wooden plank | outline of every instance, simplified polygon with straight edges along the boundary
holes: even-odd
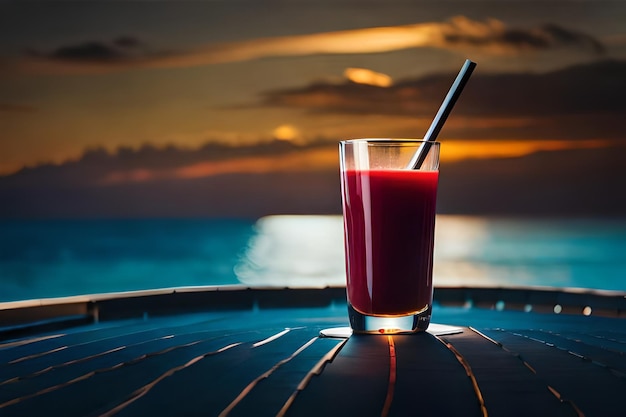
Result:
[[[226,351],[218,355],[208,356],[162,380],[143,396],[119,410],[116,416],[159,415],[216,416],[230,405],[255,379],[269,370],[279,362],[287,358],[311,339],[311,331],[299,329],[287,333],[280,337],[262,345],[246,344]],[[283,392],[285,400],[294,389],[297,382],[293,381],[294,385]],[[276,404],[275,414],[280,407]]]
[[[234,417],[246,417],[250,416],[261,417],[275,417],[292,394],[297,390],[299,384],[308,373],[320,360],[326,354],[343,341],[336,339],[316,338],[312,344],[285,363],[278,367],[265,378],[261,379],[250,391],[233,409],[228,415]]]
[[[212,340],[217,343],[224,338],[223,332],[219,331],[211,332],[197,332],[170,337],[166,336],[156,337],[153,332],[141,334],[144,338],[137,340],[135,333],[132,342],[122,337],[111,345],[111,340],[105,339],[106,344],[98,343],[100,349],[93,355],[87,357],[81,346],[69,353],[78,355],[70,358],[66,362],[52,361],[49,355],[25,362],[33,362],[34,367],[18,367],[25,373],[18,373],[19,378],[12,380],[5,380],[0,386],[0,404],[15,398],[26,396],[30,393],[36,393],[53,387],[62,385],[77,378],[81,378],[92,372],[102,373],[126,363],[133,363],[151,356],[157,356],[165,353],[170,349],[177,349],[193,343],[208,343]],[[46,368],[46,360],[51,364]],[[18,362],[14,368],[22,364]],[[118,343],[125,340],[126,344]],[[70,350],[66,349],[60,352]]]
[[[450,344],[464,359],[470,367],[482,394],[487,411],[490,417],[560,416],[569,415],[576,415],[571,408],[560,402],[548,389],[548,384],[521,360],[513,354],[503,349],[498,345],[476,332],[466,329],[463,333],[451,335],[441,336],[441,339]]]
[[[322,373],[318,376],[313,377],[303,391],[299,392],[287,412],[287,416],[307,417],[332,416],[380,416],[385,402],[389,379],[389,348],[386,337],[356,335],[351,337],[332,362],[326,365]]]
[[[487,335],[502,344],[503,348],[517,355],[531,366],[548,385],[552,393],[559,399],[568,403],[587,417],[593,416],[606,417],[620,417],[624,415],[624,394],[626,390],[626,379],[604,367],[539,340],[527,337],[517,331],[497,330],[484,330]]]
[[[395,392],[389,415],[398,417],[407,416],[462,416],[466,417],[477,416],[482,416],[479,399],[463,366],[449,349],[435,337],[427,333],[412,335],[393,336],[397,359],[397,379]]]
[[[580,338],[581,334],[562,335],[558,333],[539,330],[518,330],[514,331],[526,337],[542,341],[547,344],[550,344],[559,349],[564,350],[599,365],[626,375],[626,356],[624,351],[619,351],[611,350],[598,345],[601,341],[599,338],[589,339],[584,343]],[[626,347],[626,344],[622,344],[622,349]]]
[[[237,333],[217,339],[213,338],[197,343],[178,345],[176,349],[166,349],[156,354],[147,355],[146,349],[139,347],[138,351],[139,355],[125,362],[118,363],[110,367],[93,371],[86,370],[78,379],[67,381],[48,392],[43,392],[0,410],[5,415],[38,415],[42,409],[53,415],[74,416],[84,416],[101,409],[106,409],[118,404],[138,389],[152,382],[172,369],[181,366],[195,359],[214,352],[218,352],[223,347],[246,341]],[[220,383],[214,379],[210,382],[214,384]],[[194,383],[192,378],[189,383]],[[249,332],[245,336],[250,337]]]

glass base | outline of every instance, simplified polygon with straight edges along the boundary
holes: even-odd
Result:
[[[461,327],[447,325],[434,323],[430,323],[430,324],[426,332],[435,336],[439,336],[456,334],[463,333],[463,328]],[[346,339],[352,336],[353,330],[349,327],[336,327],[324,329],[320,331],[320,337]]]
[[[357,311],[348,302],[348,309],[350,325],[354,333],[371,334],[397,334],[416,333],[426,331],[430,323],[432,307],[430,306],[420,313],[412,314],[404,316],[389,317],[371,316],[365,315]]]

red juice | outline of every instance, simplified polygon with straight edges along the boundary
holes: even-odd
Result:
[[[392,316],[415,314],[428,309],[432,302],[432,278],[434,233],[438,171],[398,170],[346,170],[342,175],[348,301],[355,310],[366,315]]]

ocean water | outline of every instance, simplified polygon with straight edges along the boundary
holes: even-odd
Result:
[[[0,221],[0,301],[7,301],[112,292],[163,288],[181,286],[217,285],[239,283],[232,269],[253,233],[254,221],[222,219],[217,220],[159,219],[135,220],[70,220]]]
[[[211,219],[72,220],[0,221],[0,302],[88,294],[188,286],[239,284],[258,286],[323,287],[327,285],[343,285],[345,280],[343,250],[342,221],[341,216],[269,216],[257,220]],[[626,220],[602,219],[507,219],[441,215],[437,217],[434,281],[436,286],[534,286],[590,288],[626,291]]]

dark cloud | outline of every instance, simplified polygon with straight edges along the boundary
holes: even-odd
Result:
[[[604,60],[543,74],[523,73],[497,74],[483,74],[477,69],[462,96],[464,105],[454,112],[475,115],[530,116],[598,112],[621,112],[626,110],[626,102],[623,98],[623,93],[626,89],[626,61]],[[266,92],[263,97],[263,105],[297,107],[321,112],[362,113],[416,116],[416,111],[431,110],[438,107],[443,97],[453,81],[455,74],[436,74],[418,79],[402,81],[390,87],[378,87],[348,82],[341,84],[330,84],[318,83],[299,89],[279,90]]]
[[[622,117],[626,109],[623,93],[626,89],[626,61],[602,60],[546,73],[521,73],[485,74],[478,67],[455,108],[454,115],[478,119],[524,119],[533,120],[534,128],[523,132],[518,125],[507,132],[496,131],[494,126],[486,125],[479,129],[482,135],[487,130],[492,134],[507,133],[508,137],[519,137],[520,133],[552,138],[570,135],[574,137],[623,137]],[[261,99],[263,105],[299,108],[312,112],[355,114],[372,114],[431,118],[437,111],[456,74],[450,73],[432,75],[417,79],[401,81],[390,87],[378,87],[347,82],[341,84],[317,83],[301,88],[265,92]],[[466,126],[464,137],[471,135]]]
[[[600,41],[593,37],[584,33],[570,30],[554,24],[548,24],[543,27],[542,30],[545,34],[549,45],[560,46],[580,46],[588,48],[593,52],[599,54],[604,54],[606,51],[604,46]]]
[[[127,149],[112,153],[96,149],[87,152],[80,160],[59,165],[46,165],[33,168],[0,179],[0,217],[136,217],[235,216],[256,217],[268,214],[291,213],[340,213],[340,202],[338,166],[316,171],[245,173],[229,173],[198,178],[159,178],[143,182],[122,182],[101,186],[97,182],[108,173],[125,169],[146,167],[152,164],[177,166],[192,160],[204,159],[209,155],[216,160],[232,158],[236,155],[290,152],[297,148],[287,143],[275,143],[261,146],[251,146],[238,150],[219,147],[187,151],[174,148],[147,147],[135,151]],[[626,177],[623,168],[626,164],[626,145],[615,144],[611,147],[540,152],[517,158],[465,160],[458,162],[447,162],[442,166],[438,206],[440,213],[539,216],[623,216],[626,211],[626,194],[621,191]],[[336,148],[336,144],[320,144],[312,146]]]
[[[0,218],[87,218],[180,217],[242,217],[255,218],[271,214],[327,214],[340,213],[340,200],[338,174],[334,172],[296,172],[288,175],[283,173],[249,174],[229,174],[221,176],[184,180],[158,181],[146,183],[128,183],[107,187],[67,187],[56,183],[48,186],[36,185],[29,187],[7,187],[0,181],[0,199],[9,203],[0,205]],[[44,205],[37,202],[46,201]]]
[[[603,61],[587,65],[583,65],[545,74],[522,74],[479,76],[475,81],[473,90],[468,98],[469,104],[465,111],[478,114],[529,115],[553,115],[579,113],[621,112],[626,109],[626,102],[620,98],[622,91],[626,91],[626,78],[624,74],[626,70],[626,61]],[[481,95],[477,94],[477,90],[481,90]]]
[[[421,93],[415,87],[403,88],[396,86],[387,88],[349,82],[342,84],[318,83],[302,88],[271,91],[263,94],[263,105],[280,106],[295,108],[302,108],[316,112],[335,113],[342,113],[407,114],[413,112],[420,103],[414,99],[415,95]]]
[[[99,148],[88,150],[79,160],[58,164],[46,164],[26,169],[0,179],[0,218],[51,218],[136,217],[177,217],[196,216],[257,217],[265,214],[288,213],[336,213],[340,207],[338,202],[339,192],[338,174],[336,170],[291,172],[249,173],[230,173],[190,179],[169,177],[142,182],[121,182],[103,186],[100,181],[110,174],[141,169],[179,167],[202,161],[222,161],[249,156],[278,155],[303,149],[284,140],[257,145],[240,147],[210,144],[195,150],[181,149],[173,146],[162,148],[146,145],[140,149],[120,148],[115,153]],[[326,143],[311,144],[303,150],[331,146],[334,151],[337,145]],[[36,201],[46,201],[50,204],[40,205]]]
[[[87,149],[80,158],[59,164],[44,163],[31,167],[26,167],[16,173],[0,178],[0,180],[15,186],[52,185],[62,184],[66,186],[97,186],[112,173],[118,173],[132,172],[138,170],[169,170],[188,166],[200,163],[226,161],[238,158],[268,156],[274,156],[296,151],[303,148],[290,142],[284,141],[274,141],[247,146],[233,146],[210,142],[197,149],[180,148],[172,145],[164,147],[158,147],[148,144],[137,149],[123,146],[112,152],[100,147]],[[318,142],[308,145],[308,149],[329,145],[328,142]]]
[[[69,62],[97,62],[99,63],[117,61],[121,61],[132,58],[139,50],[137,49],[143,45],[141,41],[136,38],[129,36],[121,36],[110,42],[98,41],[88,41],[76,44],[61,46],[50,52],[44,52],[36,50],[32,50],[27,51],[29,55],[36,57]]]
[[[98,42],[88,42],[78,45],[63,47],[56,49],[55,51],[48,55],[48,57],[53,59],[70,60],[103,61],[115,59],[119,59],[125,57],[120,52],[108,45]]]
[[[502,27],[496,30],[478,32],[461,30],[444,33],[444,39],[451,45],[457,44],[478,47],[490,47],[499,48],[505,51],[543,50],[564,47],[572,47],[586,49],[597,54],[605,54],[605,49],[602,43],[593,37],[584,33],[575,31],[553,24],[548,24],[538,28],[528,29],[522,29]]]

